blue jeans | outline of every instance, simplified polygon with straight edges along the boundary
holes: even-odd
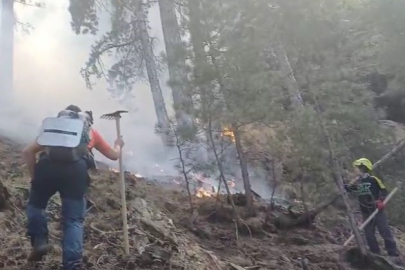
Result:
[[[388,219],[385,211],[380,211],[375,217],[364,229],[367,242],[371,251],[376,254],[380,254],[380,248],[378,242],[376,238],[375,233],[376,228],[377,228],[381,236],[384,240],[386,250],[389,256],[397,256],[399,255],[396,243],[388,223]],[[369,214],[363,214],[363,220],[366,220],[369,216]]]
[[[76,267],[80,266],[82,260],[83,244],[83,226],[86,208],[86,201],[83,197],[83,200],[78,200],[62,199],[63,239],[63,263],[65,270],[79,269]],[[34,240],[36,237],[48,239],[48,234],[47,221],[45,213],[45,209],[41,209],[29,204],[27,208],[28,224],[28,235]]]
[[[82,260],[83,246],[83,227],[86,210],[86,205],[85,194],[87,190],[89,179],[85,160],[67,164],[53,163],[45,159],[41,159],[36,165],[34,178],[32,182],[27,210],[28,225],[27,225],[28,235],[31,239],[32,244],[36,239],[48,240],[48,234],[47,221],[45,211],[49,200],[56,192],[60,193],[62,201],[63,243],[63,265],[65,270],[73,270],[80,269]]]

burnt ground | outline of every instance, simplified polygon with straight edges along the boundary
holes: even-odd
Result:
[[[130,256],[125,257],[122,246],[122,228],[118,182],[118,174],[108,171],[92,172],[92,181],[89,196],[90,204],[85,225],[85,269],[183,269],[187,270],[246,269],[276,269],[283,270],[306,269],[346,270],[353,269],[345,260],[345,251],[341,245],[350,235],[345,216],[333,207],[317,217],[314,225],[306,228],[296,228],[288,230],[280,230],[270,222],[265,222],[267,207],[263,202],[255,201],[257,216],[249,218],[243,205],[237,207],[243,222],[235,223],[232,210],[225,197],[194,198],[196,211],[190,213],[187,194],[179,188],[168,188],[158,183],[126,174],[127,201],[130,242],[131,249]],[[0,214],[0,262],[0,269],[59,269],[61,257],[60,202],[58,195],[52,198],[47,209],[49,224],[51,252],[42,263],[30,265],[26,262],[30,249],[29,241],[25,234],[26,219],[24,211],[28,197],[29,179],[20,157],[21,147],[9,140],[0,137],[0,180],[5,188],[0,186],[0,208],[4,206]],[[399,229],[393,228],[402,251],[404,246],[405,236]],[[275,209],[280,213],[285,210]]]

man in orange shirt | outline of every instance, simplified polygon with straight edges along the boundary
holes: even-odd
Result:
[[[41,261],[43,256],[47,254],[48,248],[48,232],[45,211],[49,199],[57,192],[59,192],[62,200],[62,206],[63,228],[64,234],[62,246],[63,246],[63,264],[64,270],[77,270],[81,269],[83,246],[83,224],[85,216],[86,206],[85,195],[89,185],[89,179],[88,170],[94,162],[91,152],[94,148],[111,160],[117,160],[124,145],[122,138],[117,139],[113,148],[108,144],[96,130],[91,129],[90,134],[90,141],[88,145],[89,153],[85,156],[76,161],[68,162],[63,162],[51,160],[44,150],[44,147],[40,145],[35,141],[26,147],[23,152],[23,158],[26,163],[31,179],[31,187],[29,200],[27,210],[28,223],[27,227],[33,250],[28,259],[30,261]],[[81,112],[81,108],[71,105],[65,109],[77,113]],[[41,152],[38,162],[36,155]],[[87,112],[90,117],[92,123],[92,116],[90,112]]]

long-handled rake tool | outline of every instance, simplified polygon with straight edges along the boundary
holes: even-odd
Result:
[[[123,228],[124,238],[124,246],[125,254],[129,256],[129,242],[128,233],[127,210],[126,203],[125,186],[125,182],[123,169],[122,152],[123,151],[121,151],[119,159],[119,166],[120,188],[121,198],[122,212]],[[120,138],[121,136],[120,121],[122,112],[123,113],[128,113],[128,111],[124,111],[120,110],[122,111],[117,111],[109,114],[105,114],[100,117],[103,119],[112,120],[116,120],[117,138]]]

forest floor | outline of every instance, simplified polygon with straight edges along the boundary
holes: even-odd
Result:
[[[151,269],[218,270],[223,269],[244,270],[262,270],[267,269],[290,270],[300,269],[309,270],[346,270],[353,269],[346,260],[346,249],[341,245],[350,235],[345,214],[332,207],[317,217],[313,226],[283,230],[266,221],[268,207],[258,199],[255,202],[256,216],[249,218],[244,206],[236,206],[243,221],[240,225],[234,221],[232,209],[228,203],[225,196],[194,198],[196,212],[190,213],[187,193],[173,181],[173,186],[168,187],[157,182],[137,177],[131,173],[126,173],[127,202],[130,245],[130,256],[124,256],[122,244],[122,227],[117,173],[108,170],[93,172],[89,199],[90,203],[85,224],[85,269]],[[30,250],[29,240],[26,236],[26,217],[24,213],[29,191],[29,179],[21,159],[21,147],[9,140],[0,137],[0,182],[5,186],[0,188],[0,208],[5,200],[5,207],[0,213],[0,269],[59,269],[61,259],[60,200],[58,195],[52,198],[47,209],[49,224],[51,251],[43,262],[29,265],[26,260]],[[401,252],[405,251],[405,233],[393,227]],[[280,207],[272,211],[278,214],[285,214],[285,210]],[[236,200],[238,205],[244,202]]]

